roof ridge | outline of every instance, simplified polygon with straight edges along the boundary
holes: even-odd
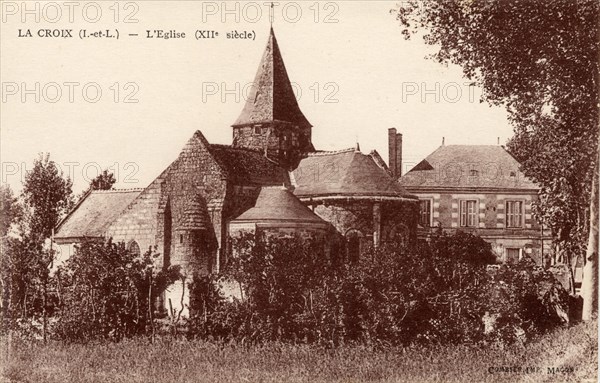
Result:
[[[225,149],[229,149],[245,151],[257,153],[262,155],[263,151],[256,149],[244,147],[239,147],[231,145],[225,144],[209,144],[210,147],[220,148]]]
[[[331,151],[318,151],[306,153],[308,157],[313,157],[330,155],[343,153],[352,152],[356,152],[356,148],[353,147],[349,148]]]
[[[95,193],[118,193],[137,192],[141,192],[145,190],[147,188],[127,188],[125,189],[119,189],[99,190],[93,190],[90,192]]]
[[[264,185],[266,186],[261,186],[261,189],[277,189],[286,191],[290,191],[289,188],[284,185]]]

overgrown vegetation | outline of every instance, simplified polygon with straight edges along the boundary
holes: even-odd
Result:
[[[496,259],[489,244],[474,235],[459,232],[452,236],[443,234],[426,243],[411,248],[394,242],[365,252],[358,262],[350,262],[341,255],[326,250],[321,243],[299,237],[271,238],[244,236],[234,240],[234,257],[220,281],[228,283],[239,283],[243,295],[229,302],[219,296],[209,278],[197,279],[193,285],[191,336],[258,343],[273,341],[300,343],[314,343],[330,347],[351,343],[371,345],[400,345],[430,343],[475,343],[487,341],[515,342],[540,334],[568,321],[568,295],[551,274],[535,267],[531,261],[525,260],[516,265],[488,266]]]
[[[123,243],[115,244],[110,240],[106,242],[87,241],[78,246],[75,254],[60,267],[53,278],[53,286],[56,290],[56,322],[52,332],[58,338],[73,341],[87,341],[98,339],[120,340],[124,337],[154,333],[153,313],[156,309],[155,304],[165,288],[179,278],[178,268],[174,267],[164,270],[155,266],[155,259],[159,256],[150,250],[139,257],[128,251]]]

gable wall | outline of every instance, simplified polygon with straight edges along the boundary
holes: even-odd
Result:
[[[206,141],[194,137],[188,143],[170,170],[165,178],[164,194],[169,198],[172,219],[171,242],[171,263],[186,266],[192,262],[198,270],[208,270],[216,265],[216,256],[220,243],[221,222],[222,206],[226,191],[226,183],[222,171],[208,150]],[[205,229],[198,233],[193,233],[185,226],[186,210],[191,200],[195,200],[201,204],[202,214],[198,219],[204,221]],[[199,240],[204,248],[198,254],[194,240]]]

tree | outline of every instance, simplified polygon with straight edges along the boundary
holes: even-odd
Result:
[[[45,155],[40,155],[34,162],[34,166],[31,172],[26,175],[23,187],[23,194],[24,200],[31,210],[29,221],[29,233],[33,238],[41,243],[51,235],[52,231],[58,223],[62,215],[66,213],[72,202],[72,183],[70,179],[65,178],[54,162],[49,159],[49,153]]]
[[[60,218],[68,209],[72,203],[72,183],[69,179],[65,179],[54,162],[50,160],[49,154],[38,156],[34,163],[34,167],[25,177],[22,194],[27,214],[20,231],[20,238],[12,242],[9,268],[13,285],[20,287],[12,291],[20,293],[10,300],[16,301],[17,305],[11,309],[14,315],[14,309],[23,309],[23,318],[29,318],[28,299],[32,301],[31,314],[41,314],[43,321],[43,337],[45,342],[46,336],[48,309],[48,287],[50,276],[50,266],[54,256],[52,250],[44,247],[46,239],[50,237]]]
[[[599,232],[598,223],[599,219],[598,200],[600,196],[599,190],[599,173],[597,168],[593,180],[592,198],[592,207],[590,211],[590,225],[588,245],[585,257],[585,264],[583,273],[582,292],[584,303],[582,310],[582,319],[587,321],[591,320],[594,313],[597,309],[598,301],[598,242]]]
[[[545,1],[525,0],[503,1],[408,1],[403,3],[396,11],[406,37],[426,29],[425,43],[440,46],[433,58],[441,63],[453,63],[461,66],[466,77],[480,85],[483,90],[482,99],[493,105],[505,105],[516,135],[508,143],[508,150],[521,162],[524,173],[540,185],[540,199],[535,211],[537,217],[552,229],[556,243],[568,262],[571,254],[582,255],[586,248],[592,255],[597,253],[597,241],[588,240],[587,248],[585,243],[590,227],[597,227],[598,200],[590,197],[594,169],[598,169],[598,133],[599,39],[598,29],[600,5],[596,0],[561,0]],[[597,256],[586,257],[587,262],[596,263]],[[597,286],[597,282],[585,284],[584,288]],[[596,221],[590,225],[589,219],[595,217]],[[596,289],[589,296],[598,295]]]
[[[57,335],[61,338],[73,341],[88,341],[94,339],[109,339],[118,341],[124,337],[152,333],[154,304],[167,286],[180,278],[178,265],[163,269],[156,267],[155,260],[159,255],[150,249],[142,255],[133,253],[127,249],[124,243],[113,243],[110,239],[106,241],[87,240],[77,246],[75,254],[59,267],[56,279],[60,299],[57,320]]]
[[[18,268],[15,263],[19,261],[19,258],[13,257],[11,250],[16,239],[7,236],[12,225],[16,223],[22,215],[22,210],[10,187],[7,185],[0,187],[0,252],[1,256],[0,261],[0,279],[2,299],[0,303],[2,310],[2,315],[5,329],[10,327],[11,309],[14,305],[14,301],[18,301],[19,291],[19,286],[22,286],[22,276],[14,271]]]
[[[2,185],[4,186],[0,186],[0,236],[2,237],[6,236],[9,231],[12,224],[16,222],[16,220],[20,218],[22,213],[22,209],[17,199],[14,195],[11,188],[7,185],[6,186]]]
[[[105,170],[90,182],[90,190],[110,190],[116,182],[116,180],[113,173],[109,173],[108,170]]]

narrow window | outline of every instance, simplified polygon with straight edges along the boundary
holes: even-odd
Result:
[[[419,224],[424,227],[430,227],[431,225],[431,200],[427,199],[428,200],[420,200],[420,215]]]
[[[522,227],[523,223],[523,215],[522,211],[523,207],[523,201],[506,201],[506,227],[511,228],[517,228]]]
[[[129,243],[128,250],[134,257],[137,257],[141,255],[141,251],[139,246],[137,242],[136,241],[132,241]]]
[[[184,238],[183,234],[180,234],[179,239],[180,244],[183,244]]]
[[[461,200],[460,203],[460,227],[475,227],[477,223],[477,200]]]

